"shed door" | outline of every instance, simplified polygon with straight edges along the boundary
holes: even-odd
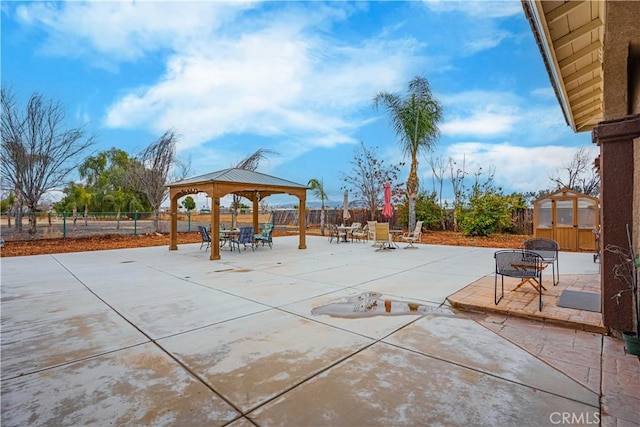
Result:
[[[577,199],[573,198],[574,199],[558,199],[554,200],[554,238],[558,243],[561,249],[572,250],[576,250],[578,247],[578,228],[576,210]]]

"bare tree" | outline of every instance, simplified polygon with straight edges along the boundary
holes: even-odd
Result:
[[[430,166],[432,170],[432,174],[433,192],[438,195],[438,204],[440,208],[440,218],[442,230],[446,230],[445,212],[442,199],[443,190],[444,178],[447,168],[444,158],[441,156],[435,157],[432,155],[429,160]]]
[[[153,209],[154,215],[154,229],[159,233],[159,216],[161,204],[168,195],[167,183],[171,181],[178,181],[186,177],[190,166],[178,160],[176,156],[176,149],[177,137],[174,130],[167,130],[159,139],[150,145],[140,153],[132,164],[128,174],[131,187],[143,192],[147,197]]]
[[[64,129],[66,115],[64,107],[58,102],[47,100],[41,95],[36,93],[31,96],[24,112],[20,111],[16,104],[13,94],[3,87],[1,91],[1,136],[2,144],[0,160],[0,172],[5,184],[16,191],[16,198],[20,203],[24,202],[28,210],[29,224],[29,237],[34,238],[36,234],[36,212],[39,201],[46,192],[62,185],[65,179],[78,165],[82,160],[79,156],[94,143],[93,137],[86,137],[84,129],[80,128]]]
[[[359,147],[355,151],[353,158],[349,163],[353,166],[351,172],[347,174],[342,173],[342,180],[347,184],[346,188],[355,195],[353,199],[369,209],[371,220],[375,220],[375,216],[379,207],[383,206],[384,184],[388,182],[394,182],[398,179],[398,175],[400,168],[398,165],[386,165],[384,161],[376,158],[376,147],[369,149],[361,142]],[[396,195],[396,198],[400,198],[404,193],[401,184],[395,184],[392,193]]]
[[[581,147],[574,155],[571,161],[560,168],[556,169],[555,174],[549,176],[550,180],[554,183],[557,189],[567,188],[571,190],[594,196],[598,196],[600,191],[600,179],[599,175],[595,169],[594,161],[591,155],[585,147]]]
[[[464,188],[464,180],[467,174],[465,169],[466,165],[466,160],[464,156],[460,168],[451,156],[449,159],[450,179],[452,186],[454,197],[453,204],[454,212],[453,214],[454,230],[459,231],[458,221],[457,223],[458,212],[462,207],[464,196],[463,192]]]

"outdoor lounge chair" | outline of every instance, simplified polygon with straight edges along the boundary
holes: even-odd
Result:
[[[495,264],[494,287],[494,302],[496,306],[504,296],[504,276],[517,278],[521,279],[517,286],[512,290],[516,290],[526,284],[530,284],[538,291],[539,297],[539,310],[542,311],[542,290],[546,289],[542,286],[542,271],[546,265],[541,256],[534,252],[522,250],[502,250],[494,253]],[[497,291],[497,276],[501,275],[501,293],[499,299]]]
[[[267,223],[262,226],[261,233],[254,235],[254,241],[257,247],[257,242],[262,242],[262,247],[267,243],[271,249],[272,247],[272,233],[274,227],[272,223]]]
[[[559,244],[554,240],[546,238],[533,238],[525,241],[522,246],[524,250],[531,251],[537,253],[542,257],[544,262],[552,265],[553,283],[555,287],[559,282],[559,263],[558,258]]]
[[[368,240],[371,240],[375,242],[375,226],[377,222],[378,221],[367,221],[368,233]]]
[[[352,231],[352,237],[357,241],[367,241],[369,232],[368,229],[368,225],[365,225],[364,228],[360,228]]]
[[[375,244],[380,245],[379,250],[392,249],[392,243],[391,236],[389,230],[389,223],[376,223],[375,228]]]
[[[414,230],[411,232],[406,233],[401,237],[404,241],[410,243],[404,248],[406,249],[410,248],[417,249],[414,245],[415,242],[421,242],[422,227],[423,221],[417,221]]]
[[[198,226],[198,229],[200,233],[202,240],[202,241],[201,245],[199,249],[202,250],[202,246],[206,244],[206,248],[205,249],[209,248],[211,244],[211,238],[207,230],[204,226]]]
[[[254,228],[251,226],[239,227],[239,232],[236,237],[231,239],[230,242],[231,250],[233,251],[234,246],[237,247],[239,252],[241,243],[246,251],[247,244],[251,245],[252,251],[255,250],[254,245]]]

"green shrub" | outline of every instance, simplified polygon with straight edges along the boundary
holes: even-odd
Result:
[[[487,236],[500,230],[513,229],[513,223],[511,214],[512,204],[509,197],[502,195],[500,191],[492,186],[491,180],[482,185],[476,183],[469,194],[467,206],[458,214],[458,221],[464,234],[470,236]]]

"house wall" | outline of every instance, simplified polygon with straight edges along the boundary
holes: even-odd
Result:
[[[605,32],[603,49],[604,99],[603,112],[605,121],[640,113],[640,26],[638,22],[640,15],[640,2],[632,1],[606,1],[605,6]]]

